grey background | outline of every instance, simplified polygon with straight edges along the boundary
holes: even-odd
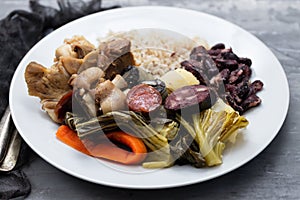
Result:
[[[247,199],[251,200],[256,199],[300,199],[300,137],[299,130],[300,126],[299,119],[300,93],[299,89],[300,83],[300,1],[296,0],[184,0],[164,1],[160,0],[103,0],[103,5],[108,6],[118,4],[122,6],[159,5],[182,7],[201,11],[221,17],[242,27],[258,37],[270,48],[280,61],[287,75],[290,87],[291,99],[289,113],[283,126],[276,138],[261,154],[247,164],[232,172],[215,179],[194,185],[171,189],[155,190],[131,190],[114,188],[93,184],[68,175],[48,164],[37,155],[32,155],[31,160],[23,169],[32,183],[32,191],[28,199],[153,199]],[[12,9],[28,9],[28,0],[0,0],[0,18],[5,17]],[[56,0],[43,0],[44,4],[56,5]]]

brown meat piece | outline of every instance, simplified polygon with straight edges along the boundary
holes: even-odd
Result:
[[[99,52],[98,50],[93,50],[82,59],[82,63],[80,67],[77,72],[78,73],[82,73],[80,72],[84,71],[89,68],[93,67],[97,67],[97,63]]]
[[[105,74],[105,78],[111,80],[118,74],[121,74],[125,68],[126,68],[131,65],[134,65],[134,59],[132,53],[129,52],[119,57],[111,63],[107,69],[106,68]]]
[[[104,72],[100,69],[96,67],[92,67],[85,70],[79,74],[73,74],[69,81],[70,85],[72,85],[74,89],[82,89],[88,90],[92,89],[99,80],[104,77]]]
[[[60,123],[62,122],[62,119],[58,117],[57,113],[55,113],[55,109],[57,104],[62,97],[67,93],[71,91],[71,89],[68,83],[70,76],[60,62],[48,69],[41,65],[35,62],[30,62],[26,68],[25,73],[25,80],[27,84],[28,90],[29,95],[35,96],[40,98],[41,100],[42,107],[55,122]]]
[[[60,57],[60,61],[65,69],[70,75],[75,74],[76,74],[79,69],[81,66],[83,62],[83,60],[81,59],[70,57]]]
[[[74,36],[70,39],[66,39],[64,40],[64,44],[58,48],[57,49],[55,53],[56,59],[57,61],[62,56],[66,57],[70,57],[82,59],[87,54],[95,49],[95,46],[88,41],[85,37],[81,36]]]
[[[100,103],[100,106],[102,110],[103,114],[113,111],[117,110],[121,110],[125,108],[126,108],[126,97],[124,93],[118,88],[109,80],[107,80],[101,83],[100,83],[96,86],[95,93],[95,98],[97,103]]]
[[[106,42],[102,42],[97,49],[92,51],[84,57],[78,73],[80,73],[88,68],[93,67],[98,67],[105,72],[105,78],[111,80],[118,74],[120,74],[124,69],[130,65],[134,65],[134,59],[132,54],[130,51],[131,44],[129,40],[123,39],[114,39]]]
[[[68,85],[68,81],[70,76],[62,66],[58,64],[53,66],[49,69],[35,62],[30,62],[26,68],[25,73],[25,79],[28,87],[28,91],[29,95],[36,96],[42,100],[47,99],[59,99],[67,92],[71,90],[70,86]]]
[[[124,69],[130,65],[134,65],[134,59],[132,53],[130,52],[131,44],[129,40],[123,39],[121,39],[117,38],[119,39],[114,39],[107,42],[105,42],[101,43],[98,49],[99,50],[99,54],[97,62],[99,68],[100,67],[106,73],[105,78],[108,79],[112,80],[116,75],[116,74],[120,74]]]

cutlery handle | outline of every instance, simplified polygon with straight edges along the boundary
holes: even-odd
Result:
[[[8,147],[11,136],[11,133],[15,127],[11,117],[10,111],[9,107],[7,107],[5,112],[0,122],[0,163],[2,162],[5,157]]]
[[[7,172],[13,170],[18,160],[18,158],[20,151],[22,141],[21,138],[16,129],[14,129],[14,131],[9,135],[11,135],[11,139],[9,145],[8,144],[8,149],[4,159],[3,160],[1,164],[0,162],[0,172],[3,171]]]

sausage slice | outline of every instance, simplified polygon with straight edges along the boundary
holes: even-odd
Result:
[[[157,109],[162,103],[162,98],[159,92],[153,87],[146,84],[139,84],[130,89],[130,90],[127,95],[127,103],[130,110],[137,112],[144,112],[148,113]]]
[[[207,109],[207,108],[211,107],[213,99],[211,99],[210,91],[208,87],[203,85],[193,85],[189,86],[185,86],[176,90],[168,96],[165,102],[165,108],[169,110],[173,110],[175,111],[193,106],[199,104],[201,110]]]

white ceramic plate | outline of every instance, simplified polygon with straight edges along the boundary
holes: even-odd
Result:
[[[18,130],[23,138],[35,152],[51,164],[65,172],[82,179],[99,184],[127,188],[163,188],[187,185],[211,179],[227,173],[243,165],[260,153],[275,137],[282,125],[287,113],[289,102],[289,92],[288,83],[284,71],[276,58],[266,46],[254,36],[239,27],[221,19],[204,13],[184,9],[164,7],[132,7],[107,11],[91,15],[72,22],[58,29],[43,39],[31,49],[21,62],[12,81],[10,93],[10,103],[12,116]],[[62,44],[63,40],[77,34],[84,35],[87,39],[96,44],[96,38],[105,35],[109,30],[118,31],[124,31],[139,28],[159,28],[168,29],[190,37],[199,36],[205,38],[210,45],[220,42],[232,47],[238,55],[251,58],[253,62],[253,79],[260,79],[265,83],[264,90],[258,94],[264,102],[258,107],[250,111],[245,115],[251,123],[234,146],[230,146],[224,153],[223,164],[217,167],[201,169],[196,169],[190,166],[175,166],[167,169],[153,170],[146,170],[139,166],[135,167],[124,166],[94,159],[78,152],[65,145],[56,139],[55,134],[57,127],[42,110],[38,98],[30,97],[27,93],[27,89],[24,78],[25,67],[31,61],[36,61],[46,66],[51,66],[56,48]]]

